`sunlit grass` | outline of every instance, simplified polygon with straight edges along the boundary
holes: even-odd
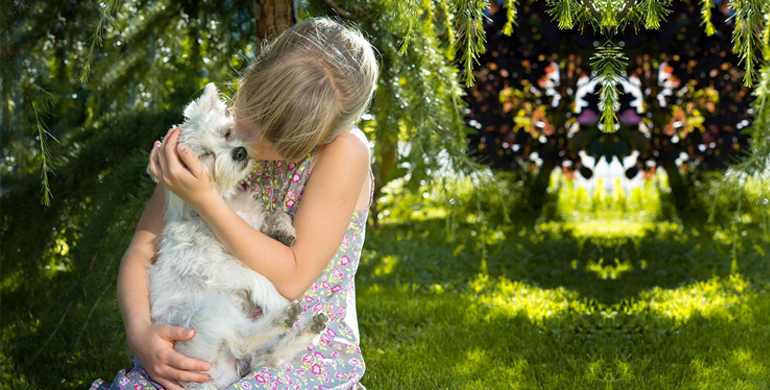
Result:
[[[770,389],[770,297],[770,243],[756,226],[746,224],[685,226],[673,220],[652,219],[657,188],[650,187],[635,200],[630,194],[621,202],[619,195],[593,193],[589,203],[567,202],[557,207],[552,220],[506,222],[478,211],[500,213],[500,198],[489,192],[476,203],[467,184],[458,183],[455,204],[445,202],[448,191],[432,190],[414,195],[386,190],[381,230],[369,229],[356,281],[359,324],[367,370],[362,383],[373,389]],[[48,252],[51,268],[42,270],[40,280],[27,280],[22,272],[11,270],[2,277],[4,302],[13,301],[13,290],[42,291],[46,300],[35,312],[16,306],[9,316],[4,305],[2,389],[83,388],[95,378],[112,378],[117,368],[131,364],[114,296],[114,284],[103,283],[108,295],[88,297],[72,304],[63,286],[74,286],[66,277],[70,270],[53,266],[66,263],[67,248],[55,241]],[[115,274],[116,268],[106,267],[94,282]],[[100,315],[91,313],[98,299],[107,306]],[[57,315],[35,316],[40,310],[50,310]],[[574,191],[563,185],[559,191]]]
[[[628,197],[625,211],[604,214],[560,213],[572,217],[559,221],[542,221],[533,226],[480,224],[478,218],[467,218],[451,233],[441,219],[391,219],[381,231],[369,233],[358,280],[358,303],[364,350],[368,367],[363,383],[372,388],[495,389],[770,389],[770,298],[766,292],[770,285],[770,245],[755,227],[745,225],[736,235],[730,226],[684,226],[676,222],[655,220],[647,217],[629,218]],[[737,258],[737,268],[731,267],[733,253]],[[436,202],[429,207],[442,207]]]

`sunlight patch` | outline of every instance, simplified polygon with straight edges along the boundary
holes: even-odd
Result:
[[[383,256],[380,261],[377,265],[374,270],[374,274],[378,276],[383,276],[391,274],[395,269],[398,263],[397,257],[390,255],[392,256]]]
[[[604,259],[600,258],[598,262],[590,260],[586,266],[586,270],[596,273],[599,278],[605,280],[614,280],[619,278],[622,274],[632,270],[633,268],[630,261],[626,260],[622,262],[617,258],[614,259],[615,265],[603,265]]]
[[[518,281],[512,281],[502,277],[494,281],[489,279],[488,275],[480,274],[470,284],[471,289],[476,293],[480,304],[494,308],[493,313],[505,314],[509,316],[524,315],[537,324],[542,324],[543,319],[564,314],[568,311],[584,314],[591,314],[591,304],[581,300],[578,293],[561,287],[554,289],[543,289],[533,285]]]
[[[732,315],[727,309],[732,306],[740,304],[745,300],[747,291],[750,283],[740,274],[734,274],[727,277],[714,277],[708,280],[690,284],[674,289],[665,289],[658,287],[641,292],[629,309],[629,314],[648,312],[673,319],[677,325],[683,324],[693,315],[697,313],[705,317],[714,316],[722,316],[732,320]]]

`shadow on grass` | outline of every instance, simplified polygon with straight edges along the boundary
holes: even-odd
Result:
[[[428,292],[405,287],[387,288],[375,285],[358,290],[358,302],[363,347],[368,369],[363,381],[368,388],[385,389],[421,388],[430,389],[707,389],[766,389],[770,383],[770,346],[765,341],[770,333],[770,301],[763,295],[750,294],[733,306],[723,306],[706,314],[696,313],[683,322],[687,323],[659,333],[657,327],[669,323],[644,314],[625,315],[626,320],[602,318],[597,321],[610,324],[629,323],[641,318],[652,331],[628,338],[621,332],[599,331],[594,338],[588,334],[552,332],[559,320],[531,317],[525,307],[520,310],[485,304],[472,294]],[[587,315],[564,310],[560,321],[590,322]]]
[[[443,221],[422,221],[389,226],[379,231],[369,232],[358,278],[364,284],[375,283],[390,286],[411,283],[426,289],[436,284],[451,290],[461,289],[479,273],[530,283],[545,289],[561,287],[578,292],[581,297],[606,305],[613,305],[637,297],[640,292],[653,288],[675,288],[682,284],[708,280],[716,276],[725,277],[731,274],[732,233],[706,229],[684,231],[680,225],[663,223],[637,224],[592,224],[546,223],[530,228],[504,227],[486,231],[474,226],[461,226],[454,241],[448,241]],[[770,276],[770,262],[766,260],[770,246],[757,234],[748,234],[737,243],[737,271],[750,279]]]
[[[675,389],[761,389],[770,387],[770,346],[766,343],[770,330],[770,300],[765,290],[768,285],[768,244],[750,232],[735,246],[739,271],[731,273],[732,235],[714,230],[684,231],[678,225],[614,226],[607,228],[561,224],[543,224],[532,230],[513,228],[485,232],[470,226],[461,227],[456,242],[447,242],[443,223],[429,221],[391,226],[368,235],[358,279],[358,304],[362,338],[368,369],[363,384],[379,389],[423,388],[450,389],[595,389],[600,388]]]

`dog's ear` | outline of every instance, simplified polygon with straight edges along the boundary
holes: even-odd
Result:
[[[219,99],[218,91],[214,83],[209,83],[205,86],[203,95],[188,105],[184,111],[184,117],[191,118],[198,114],[207,113],[211,111],[214,111],[224,116],[226,109],[226,104]]]

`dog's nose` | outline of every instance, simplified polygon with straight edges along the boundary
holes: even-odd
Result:
[[[248,155],[247,150],[243,147],[238,147],[233,150],[232,155],[233,160],[238,161],[242,161],[247,159]]]

